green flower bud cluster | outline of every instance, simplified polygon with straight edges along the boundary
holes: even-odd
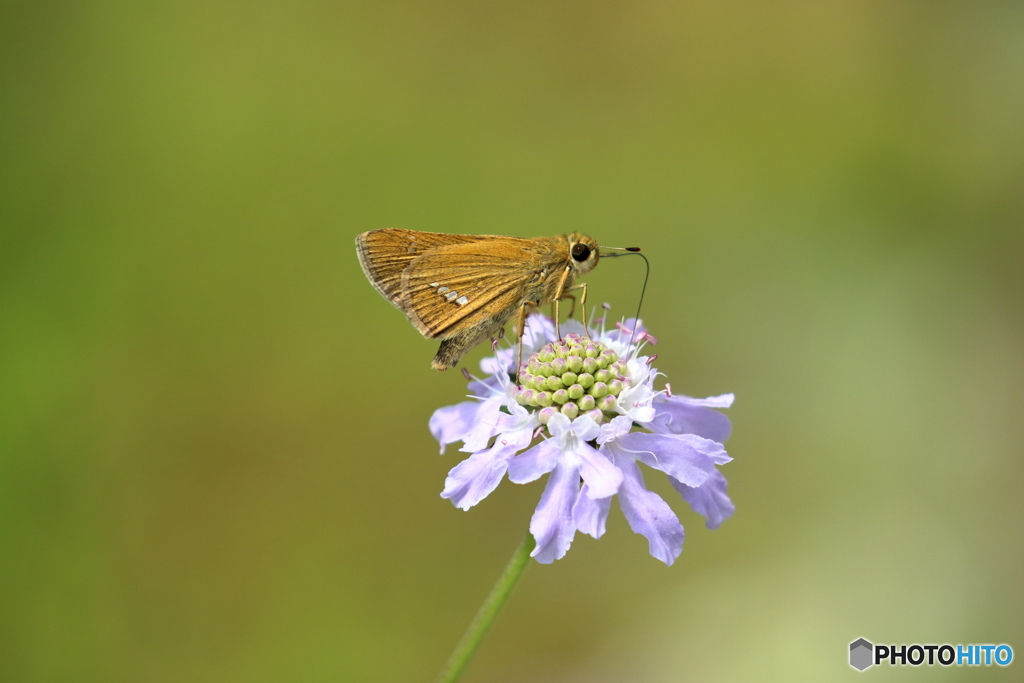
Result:
[[[541,423],[546,424],[557,411],[572,419],[585,413],[598,423],[615,415],[617,397],[626,386],[627,366],[614,351],[600,343],[578,334],[570,333],[564,339],[549,343],[533,355],[521,366],[517,385],[514,391],[515,400],[525,407],[538,409]]]

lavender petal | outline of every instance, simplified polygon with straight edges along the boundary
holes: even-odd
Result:
[[[579,495],[579,473],[577,467],[560,461],[550,476],[544,492],[531,520],[530,532],[535,538],[536,546],[531,554],[539,563],[548,564],[564,556],[572,543],[576,529],[572,514],[572,508]]]
[[[638,466],[632,460],[625,459],[617,463],[623,472],[624,477],[618,498],[620,506],[632,530],[648,539],[650,555],[670,566],[681,553],[685,534],[682,526],[668,504],[656,494],[646,489]]]
[[[727,482],[724,476],[716,470],[703,485],[696,488],[690,487],[670,477],[670,482],[689,504],[694,511],[706,518],[706,526],[710,529],[716,529],[735,512],[735,506],[727,494]]]

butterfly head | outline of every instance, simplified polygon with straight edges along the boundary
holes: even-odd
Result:
[[[596,267],[600,255],[598,244],[593,238],[578,232],[574,232],[567,236],[570,256],[570,266],[578,276],[587,273]]]

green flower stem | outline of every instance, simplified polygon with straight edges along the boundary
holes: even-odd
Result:
[[[438,683],[454,683],[460,676],[517,583],[528,563],[535,544],[533,536],[528,533],[510,559],[504,570],[448,660],[437,680]]]

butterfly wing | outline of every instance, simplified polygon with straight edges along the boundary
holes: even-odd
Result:
[[[472,328],[478,328],[482,334],[490,333],[503,325],[533,294],[542,273],[541,263],[529,240],[489,236],[488,239],[434,249],[411,261],[401,276],[401,308],[421,333],[428,337],[447,338]]]
[[[490,239],[492,236],[468,235],[458,235],[415,231],[396,228],[388,228],[364,232],[356,237],[357,254],[364,273],[376,289],[395,306],[404,310],[404,306],[400,303],[402,274],[406,267],[415,259],[434,249]]]

